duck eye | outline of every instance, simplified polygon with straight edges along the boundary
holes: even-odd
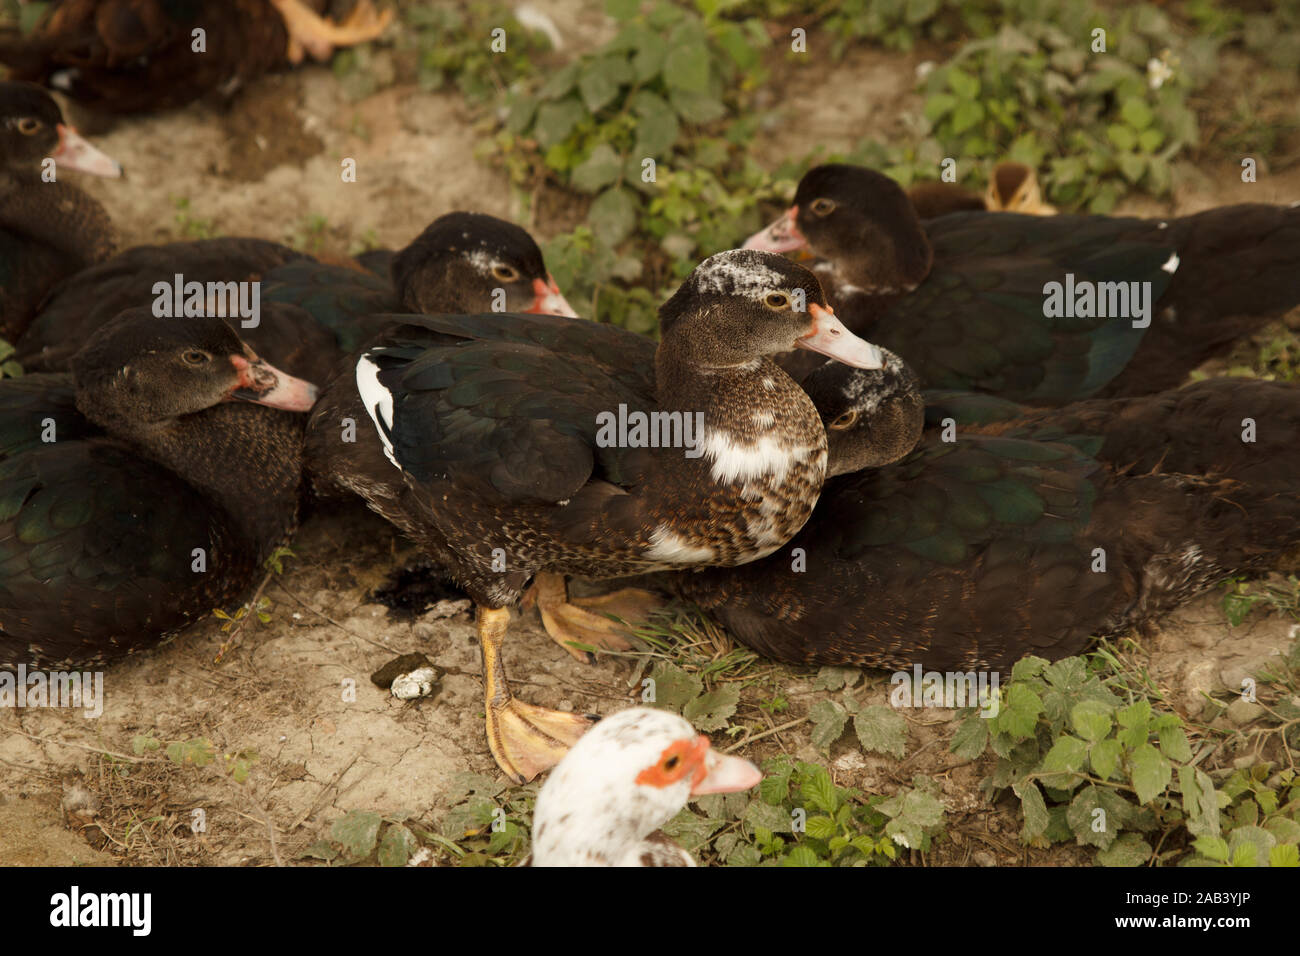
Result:
[[[33,135],[42,127],[42,123],[37,119],[30,117],[24,117],[17,120],[16,126],[20,133],[27,135]]]
[[[780,292],[770,292],[764,298],[764,303],[770,308],[778,310],[783,310],[790,307],[790,299],[787,294]]]
[[[681,759],[679,755],[673,755],[664,762],[664,770],[671,771],[676,769]]]
[[[825,198],[817,198],[810,204],[810,208],[814,214],[824,217],[833,211],[836,207],[835,201]]]
[[[516,281],[519,277],[519,272],[511,266],[499,263],[492,266],[492,273],[495,279],[505,282],[511,282]]]
[[[852,427],[856,422],[859,416],[859,411],[855,409],[847,412],[839,416],[828,426],[833,429],[840,430],[846,429]]]
[[[187,365],[194,366],[199,366],[209,361],[211,356],[202,350],[192,349],[185,351],[182,355],[182,359]]]

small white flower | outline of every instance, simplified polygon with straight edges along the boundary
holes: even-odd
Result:
[[[1166,60],[1167,50],[1158,58],[1150,58],[1147,64],[1148,83],[1151,89],[1159,89],[1167,79],[1172,78],[1174,71]]]

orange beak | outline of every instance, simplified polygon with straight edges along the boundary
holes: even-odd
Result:
[[[548,273],[546,282],[540,279],[533,279],[534,300],[526,312],[530,313],[547,314],[578,318],[577,314],[562,295],[554,279]]]

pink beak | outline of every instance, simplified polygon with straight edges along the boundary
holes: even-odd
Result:
[[[758,784],[762,778],[762,773],[754,764],[741,758],[718,753],[710,749],[704,761],[705,776],[691,787],[691,795],[697,796],[715,793],[726,793],[747,790]]]
[[[96,148],[76,133],[74,129],[63,124],[58,124],[59,144],[52,156],[57,166],[89,174],[112,178],[121,178],[123,174],[123,166]]]
[[[809,244],[807,239],[800,231],[797,225],[798,205],[787,210],[783,215],[766,227],[748,238],[742,248],[778,253],[782,253],[807,248]]]
[[[834,314],[833,310],[814,303],[809,305],[809,312],[813,318],[813,331],[796,341],[796,347],[803,348],[822,354],[852,367],[864,369],[883,369],[883,357],[880,349],[850,332]]]
[[[578,318],[577,314],[562,295],[554,279],[548,273],[547,280],[535,279],[532,286],[535,297],[529,308],[525,311],[529,313],[547,314]]]
[[[239,355],[232,355],[229,359],[239,374],[239,383],[229,396],[231,400],[245,401],[294,412],[305,412],[311,410],[319,393],[317,387],[311,383],[287,374],[256,358],[252,360]]]

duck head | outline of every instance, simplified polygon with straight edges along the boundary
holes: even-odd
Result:
[[[660,307],[661,352],[668,343],[697,365],[714,368],[743,366],[759,358],[801,348],[817,352],[856,368],[881,368],[880,349],[849,332],[828,305],[818,278],[802,266],[771,253],[747,250],[733,250],[713,255],[697,266],[676,293]]]
[[[920,439],[924,427],[925,405],[917,376],[899,356],[882,348],[883,368],[871,370],[854,369],[831,361],[809,374],[801,384],[817,408],[827,434],[828,450],[827,477],[890,464],[908,454]]]
[[[1055,208],[1043,202],[1041,188],[1033,168],[1023,163],[1007,161],[998,164],[993,170],[985,196],[985,205],[988,210],[1038,215],[1051,215],[1056,213]]]
[[[623,866],[652,865],[663,844],[646,843],[648,837],[674,817],[693,796],[747,790],[762,780],[760,770],[748,761],[712,751],[708,738],[698,734],[686,720],[669,712],[636,707],[605,718],[580,738],[548,778],[536,801],[533,834],[533,866]],[[688,857],[676,861],[692,864]]]
[[[125,311],[95,331],[72,360],[79,409],[88,418],[108,427],[115,423],[147,428],[230,401],[250,402],[288,411],[303,412],[311,409],[317,394],[315,385],[281,372],[258,358],[223,320],[214,317],[156,318],[147,306]]]
[[[869,294],[894,294],[912,290],[928,275],[932,262],[932,250],[913,204],[903,189],[886,175],[861,167],[828,163],[811,169],[800,181],[793,204],[780,218],[745,241],[744,248],[777,252],[808,251],[828,262],[837,280]]]
[[[32,84],[12,82],[0,83],[0,163],[7,169],[29,173],[37,169],[45,158],[53,158],[57,170],[69,169],[106,177],[122,177],[122,166],[91,145],[65,123],[57,103],[43,90]]]
[[[393,259],[392,278],[405,307],[419,313],[479,312],[493,310],[497,288],[505,291],[504,307],[496,311],[541,313],[577,317],[546,269],[540,248],[527,232],[518,226],[485,214],[458,212],[439,217]]]

